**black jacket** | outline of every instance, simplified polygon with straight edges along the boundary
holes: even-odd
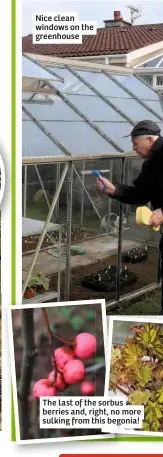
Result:
[[[152,147],[148,158],[144,162],[140,173],[136,180],[134,181],[132,186],[118,184],[116,187],[116,192],[114,198],[119,201],[123,203],[139,205],[145,205],[150,202],[154,210],[156,209],[163,208],[163,137],[159,137],[155,142]]]

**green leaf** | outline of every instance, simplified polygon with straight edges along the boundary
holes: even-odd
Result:
[[[152,371],[150,366],[148,365],[144,366],[142,366],[135,371],[138,371],[134,374],[136,374],[136,378],[139,382],[140,387],[144,387],[150,382],[153,380]]]
[[[159,389],[158,390],[155,396],[156,396],[158,403],[163,403],[163,386]]]
[[[128,398],[128,401],[133,405],[144,405],[148,403],[149,399],[151,396],[151,392],[148,390],[143,391],[139,390],[136,390],[130,394]]]
[[[132,367],[137,364],[140,359],[145,355],[148,353],[140,346],[127,337],[126,338],[125,343],[123,348],[122,351],[122,356],[124,360],[126,368]]]
[[[146,421],[144,421],[142,422],[142,426],[143,430],[147,431],[150,432],[148,431],[156,432],[161,431],[160,427],[160,423],[159,420],[155,419],[154,420],[152,424],[151,424]]]
[[[142,421],[142,426],[143,430],[148,431],[149,431],[149,423],[145,421]]]
[[[72,306],[70,305],[68,306],[64,306],[59,308],[58,310],[58,314],[62,315],[61,316],[66,318],[66,317],[68,318],[72,313]]]
[[[159,421],[161,418],[162,420],[163,412],[163,407],[157,403],[150,401],[149,401],[148,405],[145,406],[144,411],[144,418],[146,422],[148,422],[152,429],[152,431],[161,431],[161,425]]]
[[[85,322],[84,318],[81,316],[73,316],[72,318],[71,316],[70,322],[72,326],[72,328],[76,331],[80,330],[83,326]]]
[[[88,310],[86,314],[86,317],[88,321],[90,321],[95,320],[96,316],[96,312],[92,310]]]
[[[154,353],[152,354],[159,358],[161,357],[162,359],[163,355],[163,344],[160,338],[160,334],[159,329],[158,327],[152,324],[146,324],[144,327],[144,331],[140,331],[140,332],[136,334],[135,338],[137,342],[138,342],[148,349]]]

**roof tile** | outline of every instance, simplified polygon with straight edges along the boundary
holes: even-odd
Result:
[[[63,57],[75,57],[104,54],[125,54],[135,50],[158,42],[163,40],[163,23],[158,24],[153,24],[124,27],[117,27],[101,28],[97,29],[97,34],[92,36],[88,35],[83,36],[83,40],[82,44],[38,44],[32,44],[32,35],[25,36],[22,40],[22,46],[23,52]]]

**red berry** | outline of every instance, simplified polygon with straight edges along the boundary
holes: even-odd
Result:
[[[75,347],[74,352],[75,350],[75,355],[80,358],[86,359],[91,357],[95,355],[97,348],[96,338],[91,334],[89,333],[81,333],[76,336],[74,343],[75,343]]]
[[[59,373],[57,373],[57,376],[56,381],[54,385],[54,386],[58,391],[62,391],[65,390],[66,386],[65,382],[64,381],[63,376]],[[51,371],[48,377],[48,380],[51,382],[55,381],[54,380],[55,370]]]
[[[33,396],[36,398],[40,398],[42,396],[56,396],[56,388],[52,386],[51,387],[48,379],[40,379],[34,384],[33,389]]]
[[[54,351],[54,357],[56,360],[57,369],[62,371],[66,363],[67,363],[75,358],[75,356],[74,351],[71,350],[67,348],[63,347],[60,347]]]
[[[86,372],[85,367],[83,362],[79,360],[73,360],[69,362],[64,366],[63,373],[64,379],[67,384],[75,384],[83,380]]]
[[[80,389],[80,393],[83,395],[90,395],[95,393],[96,389],[96,387],[94,383],[89,381],[83,381],[81,384]]]

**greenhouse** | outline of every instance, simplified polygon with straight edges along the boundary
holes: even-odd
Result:
[[[91,170],[100,170],[102,174],[114,182],[130,184],[139,173],[142,163],[132,151],[130,132],[138,121],[146,119],[155,121],[159,125],[163,135],[163,117],[162,100],[160,95],[133,73],[133,69],[58,58],[23,54],[22,103],[23,124],[22,128],[23,202],[23,227],[22,231],[23,259],[22,269],[23,289],[23,303],[93,299],[105,298],[108,310],[120,305],[126,300],[160,287],[160,266],[158,250],[159,233],[136,225],[135,212],[137,207],[130,205],[122,205],[97,190],[96,178]],[[28,289],[40,290],[33,296],[27,295]]]

